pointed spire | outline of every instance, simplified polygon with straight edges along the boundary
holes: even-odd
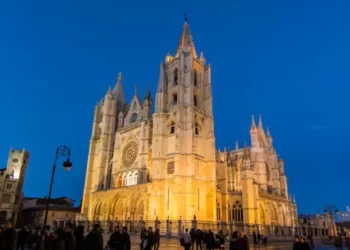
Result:
[[[114,95],[113,97],[113,92],[111,87],[109,86],[107,93],[106,92],[106,97],[110,99],[113,99]]]
[[[262,121],[262,117],[260,113],[259,115],[259,122],[258,126],[261,130],[263,128]]]
[[[267,126],[266,135],[268,138],[271,138],[271,135],[268,127]]]
[[[239,145],[238,140],[236,140],[235,149],[238,150],[239,149]]]
[[[252,115],[252,118],[251,129],[256,129],[256,125],[254,117],[254,115]]]
[[[116,100],[119,102],[125,103],[125,97],[122,85],[122,74],[120,71],[117,78],[117,82],[113,90],[113,94],[114,94]]]
[[[160,72],[158,84],[157,92],[162,92],[166,90],[165,85],[166,84],[164,80],[165,80],[164,77],[164,66],[162,62],[160,64]]]
[[[185,15],[185,20],[180,38],[177,49],[175,57],[178,57],[181,53],[183,49],[187,46],[188,46],[191,48],[192,54],[194,58],[197,58],[197,56],[193,40],[190,30],[187,20],[187,15]]]
[[[152,99],[151,94],[150,88],[148,86],[145,97],[144,96],[144,100],[146,100],[150,101]]]
[[[249,148],[248,148],[246,143],[245,143],[243,155],[243,160],[249,160],[250,158],[250,153]]]

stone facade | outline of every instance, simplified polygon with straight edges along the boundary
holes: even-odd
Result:
[[[160,75],[155,101],[155,113],[151,113],[153,101],[149,90],[141,100],[136,87],[134,96],[129,104],[126,103],[122,86],[122,77],[119,73],[115,89],[110,88],[104,98],[96,105],[89,153],[82,207],[82,215],[92,221],[105,221],[121,223],[134,227],[147,224],[160,227],[161,232],[180,233],[184,227],[194,227],[231,230],[238,225],[252,231],[256,226],[269,228],[273,225],[290,230],[297,223],[296,206],[289,197],[283,161],[278,158],[272,145],[272,138],[268,131],[265,135],[261,122],[257,127],[253,121],[251,132],[252,146],[225,152],[215,151],[214,121],[212,109],[211,70],[202,53],[197,56],[188,23],[185,22],[175,56],[168,54],[160,66]]]
[[[10,151],[6,168],[0,169],[0,191],[1,195],[0,206],[0,224],[2,224],[7,220],[11,220],[14,224],[17,220],[18,212],[19,212],[22,195],[22,190],[24,182],[25,176],[26,171],[29,158],[29,153],[25,149],[19,150],[10,149]]]

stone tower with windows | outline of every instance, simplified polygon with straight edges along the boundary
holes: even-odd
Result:
[[[1,196],[0,205],[0,224],[4,224],[5,220],[11,220],[15,224],[17,220],[18,213],[20,209],[20,204],[22,196],[22,190],[24,182],[25,176],[26,171],[29,158],[29,153],[25,149],[21,150],[15,150],[11,148],[10,151],[6,168],[0,169],[0,198]]]
[[[203,52],[198,58],[188,23],[185,21],[178,46],[174,56],[168,54],[160,66],[160,76],[156,96],[155,111],[153,119],[152,160],[151,172],[152,182],[157,183],[154,187],[156,190],[152,198],[154,206],[152,210],[156,214],[161,214],[176,219],[192,220],[194,215],[201,220],[214,220],[216,216],[215,202],[216,198],[215,175],[215,144],[212,105],[210,66],[206,64]]]

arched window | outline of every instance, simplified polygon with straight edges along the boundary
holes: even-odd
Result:
[[[2,198],[2,203],[10,203],[11,197],[12,196],[8,194],[4,194]]]
[[[197,101],[197,97],[195,94],[193,97],[193,102],[195,107],[197,107],[198,103]]]
[[[177,67],[174,71],[174,85],[177,86],[178,84],[178,71]]]
[[[136,171],[133,175],[133,185],[137,185],[138,175],[138,174]]]
[[[119,176],[118,181],[118,187],[122,187],[122,178],[123,177]]]
[[[221,219],[220,214],[220,206],[218,202],[217,205],[217,220],[219,221]]]
[[[230,205],[228,205],[228,221],[231,222],[232,221],[232,217],[231,219],[232,215]]]
[[[127,186],[133,185],[132,184],[132,175],[130,172],[127,177]]]
[[[193,74],[194,74],[193,77],[193,83],[196,88],[198,85],[198,75],[196,71],[194,71]]]
[[[173,106],[176,106],[177,104],[177,94],[175,94],[177,93],[173,94]]]
[[[243,221],[243,210],[242,206],[239,201],[236,201],[236,205],[235,203],[232,208],[233,208],[232,211],[232,218],[235,223],[242,223]]]
[[[175,132],[175,123],[173,122],[171,122],[170,127],[170,134],[174,134]]]
[[[127,186],[127,176],[125,175],[123,179],[124,181],[123,182],[123,186]]]
[[[131,120],[131,124],[132,123],[136,122],[137,118],[137,114],[135,113],[133,114],[132,114],[131,118],[130,122]]]
[[[195,123],[195,135],[199,135],[199,128],[198,123]]]

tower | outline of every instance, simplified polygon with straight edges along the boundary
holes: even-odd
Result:
[[[154,215],[164,220],[167,216],[172,219],[192,220],[195,214],[198,220],[212,221],[216,219],[215,149],[215,141],[212,108],[211,75],[210,65],[206,64],[203,52],[198,58],[189,26],[186,19],[174,57],[169,53],[160,65],[160,74],[156,96],[155,111],[153,118],[152,159],[151,173],[150,177],[154,185],[151,199],[150,208]]]
[[[254,171],[252,166],[249,148],[245,145],[242,160],[241,180],[242,190],[242,200],[244,209],[243,213],[244,223],[250,225],[256,224],[256,218],[257,218],[256,214],[257,206],[256,201],[258,196],[257,194],[256,185],[254,185]]]
[[[22,196],[22,190],[29,158],[29,153],[25,149],[21,150],[15,150],[11,148],[8,159],[7,166],[5,169],[0,169],[0,194],[1,199],[0,206],[0,224],[4,224],[5,220],[10,220],[14,223],[16,223],[18,214],[20,208],[20,204]]]
[[[92,192],[107,189],[113,185],[112,170],[112,165],[109,164],[113,156],[114,140],[115,132],[120,122],[122,123],[122,119],[120,119],[118,115],[125,107],[125,101],[124,92],[122,86],[122,76],[119,72],[115,89],[109,88],[103,99],[95,106],[92,133],[90,141],[89,153],[85,181],[82,206],[82,213],[87,217],[91,211],[89,207]]]

